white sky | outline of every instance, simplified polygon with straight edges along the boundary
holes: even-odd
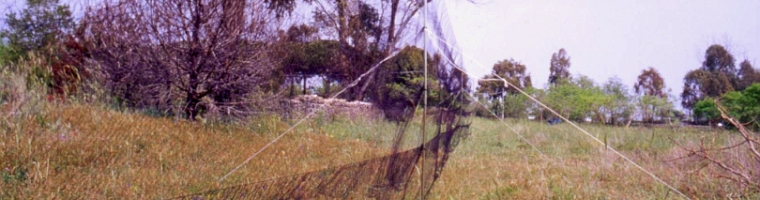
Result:
[[[465,65],[469,72],[480,77],[489,72],[492,65],[500,60],[512,58],[526,64],[528,71],[532,76],[534,87],[543,88],[548,80],[550,56],[561,48],[565,48],[571,58],[571,73],[587,75],[600,84],[615,76],[631,87],[642,70],[651,66],[660,72],[674,95],[680,96],[683,85],[683,78],[688,71],[700,67],[706,49],[713,43],[726,44],[738,61],[749,59],[757,69],[760,65],[760,1],[692,1],[678,0],[668,1],[648,0],[626,1],[587,0],[579,1],[519,0],[482,0],[477,5],[464,1],[448,1],[448,12],[456,37],[465,57]]]

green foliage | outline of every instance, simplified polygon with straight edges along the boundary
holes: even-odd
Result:
[[[693,113],[694,113],[695,120],[700,121],[704,120],[708,120],[708,121],[716,119],[720,117],[720,114],[717,108],[714,100],[709,98],[707,98],[697,102],[694,107]]]
[[[12,56],[10,47],[9,47],[4,43],[1,40],[0,42],[0,66],[4,66],[3,67],[8,63],[11,62],[13,56]]]
[[[609,121],[610,124],[620,124],[626,120],[630,120],[632,114],[635,109],[631,102],[632,97],[629,93],[629,89],[626,85],[622,83],[622,80],[616,77],[611,78],[604,84],[602,89],[605,94],[611,96],[611,101],[609,101],[607,105],[604,105],[605,110],[609,113],[610,120]]]
[[[667,97],[663,97],[648,95],[644,95],[639,97],[638,106],[640,111],[642,115],[643,121],[652,123],[656,121],[664,120],[666,118],[674,116],[672,112],[673,108],[672,104]]]
[[[560,83],[550,87],[546,97],[546,101],[550,107],[554,108],[561,114],[570,118],[571,120],[580,121],[587,117],[603,118],[601,112],[603,105],[609,105],[613,98],[612,96],[605,94],[601,88],[594,85],[592,80],[584,76],[570,79],[570,81],[566,83]]]
[[[746,124],[745,126],[754,130],[760,130],[760,83],[754,83],[742,92],[731,92],[726,94],[721,98],[724,105],[730,114],[732,116],[736,118],[741,122]]]
[[[528,112],[527,108],[530,106],[529,101],[527,97],[521,94],[512,94],[506,95],[503,99],[503,108],[504,116],[506,117],[519,118],[523,118],[527,116]]]
[[[729,92],[721,96],[719,104],[724,107],[730,116],[736,118],[747,127],[756,130],[760,130],[760,83],[753,84],[743,91],[738,91]],[[707,98],[696,103],[694,110],[695,117],[711,121],[720,119],[721,116],[715,101],[709,98]]]
[[[27,7],[19,13],[9,13],[6,17],[5,22],[8,28],[0,31],[0,36],[7,41],[10,48],[10,55],[7,55],[14,61],[26,56],[29,51],[41,51],[50,46],[58,43],[63,40],[64,35],[72,31],[75,25],[69,6],[64,4],[60,4],[58,0],[26,0]]]
[[[424,68],[423,50],[412,46],[407,46],[393,58],[384,64],[378,73],[382,75],[378,80],[380,84],[377,85],[374,91],[374,101],[386,112],[386,116],[392,119],[401,119],[414,107],[418,104],[422,95],[425,78],[423,74]],[[429,58],[428,69],[428,104],[434,105],[440,102],[440,93],[437,70],[433,67],[438,65],[440,58]]]

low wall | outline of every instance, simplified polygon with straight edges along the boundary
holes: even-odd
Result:
[[[283,105],[284,108],[288,108],[288,113],[293,117],[305,116],[307,114],[315,110],[320,110],[316,113],[326,116],[333,117],[343,117],[354,118],[361,117],[367,119],[376,119],[383,116],[382,111],[374,107],[372,103],[359,101],[352,101],[350,102],[343,99],[323,98],[316,95],[303,95],[290,99],[284,100]]]

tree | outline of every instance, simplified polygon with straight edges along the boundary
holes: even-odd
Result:
[[[754,83],[760,83],[760,71],[756,70],[751,64],[748,60],[745,59],[740,65],[740,68],[738,72],[739,83],[737,89],[741,91],[745,89]]]
[[[673,117],[672,114],[673,107],[667,96],[663,97],[647,95],[644,95],[639,97],[638,101],[639,111],[641,113],[643,121],[652,124],[660,120],[664,120],[666,118]]]
[[[569,69],[571,64],[570,59],[567,55],[567,53],[564,48],[561,48],[558,53],[553,53],[550,64],[550,70],[549,83],[554,85],[559,81],[564,79],[568,79],[570,76]]]
[[[84,80],[89,77],[89,73],[82,66],[88,50],[82,44],[74,35],[81,34],[83,30],[76,30],[74,21],[68,5],[62,4],[57,0],[27,0],[26,7],[19,13],[9,13],[5,21],[7,25],[6,29],[0,30],[0,39],[8,43],[3,52],[4,60],[12,62],[27,58],[32,53],[44,57],[44,64],[33,66],[31,75],[42,80],[50,89],[50,94],[60,98],[66,95],[76,92]]]
[[[755,83],[748,87],[743,91],[735,91],[729,92],[721,96],[718,100],[725,108],[729,115],[737,120],[744,126],[754,130],[760,130],[760,83]],[[694,112],[695,117],[700,121],[705,120],[712,122],[720,120],[721,116],[716,105],[716,100],[709,98],[700,101],[695,105]]]
[[[278,46],[281,50],[280,54],[284,54],[281,60],[281,65],[282,69],[288,76],[291,82],[291,96],[295,95],[294,90],[298,77],[302,83],[303,94],[306,94],[307,87],[306,83],[308,79],[314,76],[326,74],[329,71],[335,71],[331,68],[338,68],[339,64],[339,45],[337,41],[331,40],[317,40],[316,34],[318,33],[318,29],[304,24],[291,26],[286,32],[280,32],[280,42]]]
[[[728,92],[736,90],[739,86],[739,80],[734,62],[735,60],[728,50],[722,46],[717,44],[709,47],[705,53],[705,59],[699,69],[688,72],[684,79],[684,89],[681,95],[683,108],[693,108],[694,104],[705,97],[718,97]]]
[[[634,85],[634,89],[637,94],[639,94],[639,102],[640,110],[643,115],[643,120],[653,124],[658,112],[666,112],[663,110],[669,110],[667,96],[663,91],[664,86],[664,81],[658,71],[652,67],[649,68],[641,71],[643,72],[638,76],[637,81]]]
[[[195,119],[203,109],[205,99],[234,108],[241,108],[246,97],[260,85],[266,83],[275,64],[269,46],[274,38],[267,26],[269,16],[260,1],[208,0],[160,0],[154,1],[122,0],[118,2],[103,2],[99,6],[87,11],[83,20],[87,27],[86,41],[91,45],[93,62],[102,67],[106,87],[118,98],[123,100],[132,106],[172,110],[176,104],[185,114],[188,119]]]
[[[487,95],[492,105],[493,109],[504,117],[505,113],[508,107],[512,112],[507,113],[506,115],[510,117],[518,117],[524,113],[524,110],[527,106],[524,98],[518,98],[523,95],[518,93],[516,87],[520,89],[524,89],[532,86],[530,75],[526,74],[526,66],[519,62],[512,59],[505,59],[494,64],[492,70],[491,74],[485,75],[482,79],[477,82],[479,86],[477,90],[479,92]],[[498,80],[503,77],[511,86],[507,87],[502,81]]]
[[[629,92],[629,88],[624,84],[623,84],[621,79],[617,77],[610,78],[604,85],[602,89],[604,93],[612,98],[608,105],[604,106],[608,112],[610,118],[609,123],[614,125],[626,121],[631,122],[631,115],[633,114],[634,108],[631,102],[632,97]]]
[[[665,93],[663,91],[664,85],[664,81],[660,74],[657,70],[652,67],[648,69],[642,70],[642,73],[638,77],[637,81],[634,85],[634,89],[636,93],[643,96],[644,95],[660,97],[665,97]]]
[[[510,87],[505,87],[503,82],[490,80],[487,79],[496,79],[503,78],[513,86],[523,89],[528,87],[532,87],[531,79],[529,74],[526,74],[526,66],[519,62],[512,59],[500,61],[493,65],[491,74],[485,75],[482,80],[477,81],[479,85],[478,92],[488,94],[492,98],[499,98],[506,93],[514,94],[517,93],[517,89]]]
[[[377,105],[385,112],[386,118],[395,121],[402,121],[410,119],[410,117],[422,96],[425,79],[423,75],[424,65],[423,56],[425,56],[423,50],[412,46],[407,46],[398,54],[389,61],[384,64],[378,74],[386,74],[379,82],[386,84],[375,85],[373,98],[377,99]],[[439,65],[440,58],[429,58],[428,69],[428,83],[429,97],[431,97],[430,104],[435,104],[441,99],[438,99],[440,90],[438,86],[439,70],[434,67]]]
[[[73,31],[75,24],[69,6],[64,4],[60,4],[58,0],[26,0],[27,7],[22,10],[21,13],[8,13],[5,21],[8,28],[0,31],[0,36],[4,39],[6,39],[11,50],[12,60],[15,61],[25,56],[29,52],[36,51],[40,54],[44,50],[63,41],[65,36]]]
[[[566,84],[558,84],[549,88],[546,95],[545,100],[549,106],[556,109],[561,115],[565,116],[574,121],[582,121],[587,117],[597,116],[597,118],[603,121],[602,107],[608,104],[613,99],[609,96],[604,94],[601,88],[595,86],[594,81],[586,76],[579,76],[576,78],[570,78]]]
[[[724,47],[720,45],[714,44],[709,47],[706,51],[705,56],[701,69],[706,71],[715,72],[722,72],[726,74],[734,74],[736,71],[735,63],[735,59],[728,50]]]

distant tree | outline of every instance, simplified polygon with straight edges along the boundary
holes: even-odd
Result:
[[[291,84],[291,97],[294,93],[295,84],[299,79],[302,84],[303,94],[307,93],[307,88],[306,83],[309,78],[316,76],[321,76],[323,80],[329,82],[333,79],[339,79],[338,73],[344,73],[345,69],[341,67],[345,65],[341,61],[340,44],[334,40],[318,40],[316,36],[318,29],[303,24],[296,26],[291,26],[287,32],[281,33],[279,47],[282,49],[280,53],[286,55],[281,58],[281,65],[282,69],[289,77]],[[324,91],[328,94],[330,89],[328,84]]]
[[[721,96],[719,100],[720,104],[725,107],[729,114],[736,119],[746,127],[755,130],[760,130],[760,83],[755,83],[748,87],[742,91],[735,91],[729,92]],[[696,117],[707,120],[710,122],[718,121],[721,117],[716,106],[715,100],[708,98],[697,103],[695,107],[694,113]]]
[[[0,31],[0,36],[7,41],[11,51],[12,58],[14,61],[24,56],[26,56],[27,52],[36,51],[41,54],[44,49],[57,44],[65,39],[65,36],[73,31],[75,24],[69,6],[64,4],[60,4],[59,0],[26,0],[26,7],[19,13],[12,13],[7,14],[5,21],[7,28]]]
[[[548,89],[547,94],[544,99],[550,107],[554,108],[562,115],[574,121],[582,121],[587,117],[593,117],[603,121],[603,110],[601,109],[604,105],[608,105],[612,98],[604,93],[601,88],[600,88],[595,85],[593,80],[586,76],[581,76],[574,78],[570,78],[566,84],[560,84],[553,86]]]
[[[740,68],[738,72],[739,83],[737,89],[741,91],[745,89],[754,83],[760,83],[760,71],[759,71],[753,67],[749,61],[745,59],[740,65]]]
[[[745,124],[745,126],[752,129],[756,131],[760,130],[760,83],[754,83],[748,87],[744,90],[740,92],[738,96],[732,98],[724,96],[724,100],[728,108],[732,115],[737,117],[740,122]]]
[[[652,67],[647,68],[649,69],[642,70],[642,73],[638,77],[637,81],[634,85],[634,89],[636,93],[643,96],[644,95],[660,97],[664,97],[666,96],[663,90],[664,86],[664,81],[660,74],[657,70]]]
[[[631,103],[631,99],[633,98],[629,92],[629,88],[624,84],[621,79],[617,77],[610,78],[603,86],[602,89],[604,93],[612,98],[608,105],[605,106],[607,111],[610,118],[609,123],[614,125],[622,123],[624,121],[630,122],[634,109],[634,107]]]
[[[532,87],[531,78],[529,74],[526,74],[526,66],[519,62],[512,59],[500,61],[493,65],[491,74],[485,75],[482,79],[499,79],[499,77],[503,78],[509,82],[508,83],[521,89]],[[504,83],[499,81],[480,80],[479,83],[478,92],[487,94],[493,98],[498,98],[502,96],[506,93],[514,94],[517,93],[517,89],[510,87],[505,89]]]
[[[422,96],[425,79],[423,75],[424,67],[424,53],[422,49],[411,46],[407,46],[398,54],[383,65],[378,74],[386,75],[381,77],[380,82],[385,83],[381,85],[376,85],[374,89],[373,98],[377,99],[376,105],[385,112],[386,118],[393,121],[403,121],[409,119]],[[429,104],[437,104],[440,90],[439,88],[438,71],[435,66],[440,62],[439,58],[429,58],[428,69],[428,94],[430,98]]]
[[[657,116],[664,117],[663,115],[658,115],[663,113],[666,115],[672,109],[667,98],[669,96],[662,90],[665,87],[663,79],[657,70],[650,66],[648,69],[642,70],[642,73],[638,76],[637,81],[634,85],[634,90],[639,96],[639,100],[638,105],[643,116],[643,121],[654,123]]]
[[[736,60],[726,48],[720,45],[714,44],[707,49],[705,55],[705,60],[703,61],[701,69],[712,72],[722,72],[726,74],[735,74],[736,70],[735,64]]]
[[[657,121],[663,120],[666,118],[673,117],[672,114],[673,106],[667,97],[663,97],[647,95],[642,95],[644,96],[639,96],[637,104],[639,108],[640,113],[644,122],[653,123]]]
[[[517,117],[525,114],[524,110],[527,106],[524,98],[518,98],[523,95],[518,93],[516,87],[520,89],[524,89],[532,86],[530,75],[526,74],[526,66],[519,62],[512,59],[505,59],[493,65],[491,74],[485,75],[482,79],[477,82],[479,86],[477,90],[479,92],[487,95],[491,103],[492,107],[497,113],[501,113],[502,116]],[[499,81],[499,78],[504,78],[512,86],[506,87],[502,81]]]
[[[567,53],[564,48],[560,48],[559,52],[553,54],[551,59],[550,66],[550,75],[548,80],[550,84],[556,84],[559,80],[566,79],[570,77],[569,69],[571,64],[570,59],[567,55]]]
[[[720,45],[712,45],[705,51],[705,59],[699,69],[688,72],[684,79],[684,89],[681,95],[682,101],[682,106],[686,108],[693,108],[694,104],[705,97],[720,97],[721,95],[739,88],[739,77],[734,63],[735,59],[726,48]]]
[[[343,56],[340,52],[340,45],[338,41],[334,40],[317,40],[309,43],[306,49],[307,60],[309,68],[323,78],[325,97],[331,93],[331,87],[332,82],[348,81],[345,78],[345,74],[350,72]]]

